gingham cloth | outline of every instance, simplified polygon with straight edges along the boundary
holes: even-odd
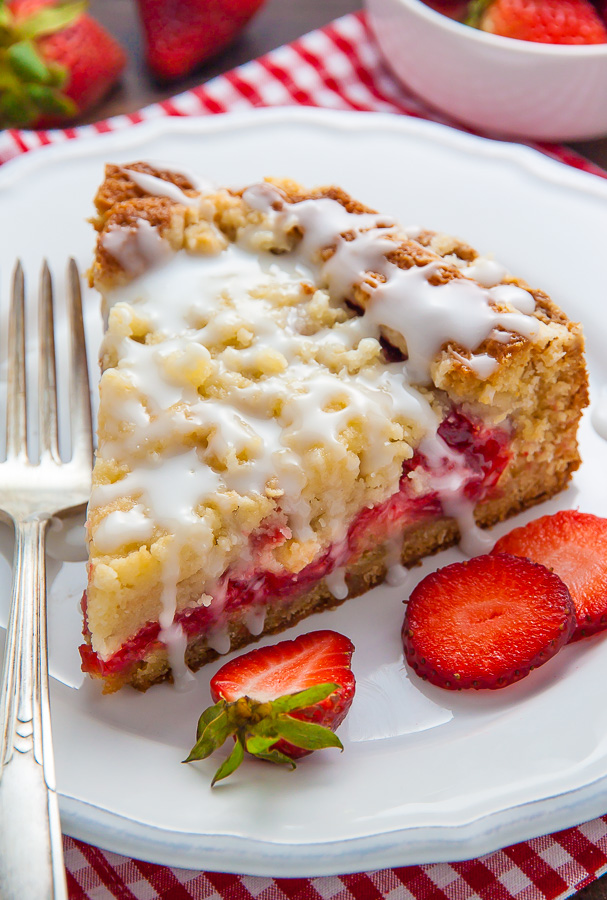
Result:
[[[70,900],[158,900],[359,900],[555,900],[569,896],[607,871],[607,816],[574,828],[514,845],[471,861],[404,867],[365,873],[328,877],[288,879],[199,872],[156,865],[122,857],[70,838],[63,838]],[[88,126],[57,131],[28,132],[8,130],[0,134],[0,162],[50,143],[87,138],[98,133],[129,127],[143,121],[164,116],[205,115],[260,106],[303,105],[339,109],[392,112],[446,122],[399,86],[383,65],[363,14],[352,14],[192,90],[132,114],[117,117]],[[606,178],[607,173],[562,146],[550,144],[534,145],[537,149],[570,165]]]

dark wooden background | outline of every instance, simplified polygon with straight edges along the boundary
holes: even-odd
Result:
[[[131,112],[207,81],[211,78],[323,25],[337,17],[359,9],[362,3],[353,0],[268,0],[234,44],[214,60],[202,66],[190,77],[165,85],[156,84],[146,70],[140,33],[138,25],[135,0],[90,0],[91,11],[120,41],[129,53],[129,65],[120,85],[111,94],[84,122],[90,122],[116,114]],[[576,150],[607,169],[607,138],[573,145]],[[579,892],[576,900],[607,900],[607,876]]]

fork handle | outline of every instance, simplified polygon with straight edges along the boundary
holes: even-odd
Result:
[[[45,539],[48,517],[38,517],[15,523],[15,544],[13,584],[0,703],[0,894],[4,900],[23,900],[30,897],[39,900],[67,900],[67,894],[52,745],[48,686],[46,604]]]

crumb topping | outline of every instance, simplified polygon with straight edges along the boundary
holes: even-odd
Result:
[[[100,440],[89,512],[92,570],[90,590],[105,590],[127,607],[130,585],[143,578],[155,590],[163,628],[170,628],[178,602],[176,585],[203,567],[207,575],[200,603],[220,602],[219,580],[228,567],[251,567],[251,537],[259,528],[279,527],[284,538],[272,549],[264,548],[264,566],[297,573],[327,547],[344,540],[348,523],[359,510],[382,502],[398,490],[403,464],[421,446],[436,466],[432,489],[440,492],[445,506],[469,530],[473,519],[463,492],[467,473],[436,432],[448,405],[448,396],[436,388],[456,371],[477,384],[480,403],[499,366],[499,354],[522,342],[549,342],[555,325],[537,316],[535,295],[514,282],[495,261],[479,259],[462,242],[446,242],[428,232],[408,230],[337,195],[304,195],[291,185],[258,184],[239,192],[210,189],[185,174],[175,178],[141,167],[113,167],[98,200],[99,243],[93,277],[103,294],[108,324],[103,346],[99,420]],[[441,479],[441,461],[450,460],[449,477]],[[386,343],[395,350],[395,362],[385,351]]]

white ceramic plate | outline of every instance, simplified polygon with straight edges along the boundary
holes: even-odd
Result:
[[[205,666],[189,694],[161,685],[142,696],[129,690],[107,697],[79,675],[79,597],[86,581],[84,563],[53,564],[50,623],[53,721],[63,826],[69,834],[135,857],[192,868],[281,876],[334,874],[398,865],[468,858],[520,840],[582,822],[607,811],[607,705],[604,701],[607,642],[603,636],[565,648],[555,659],[523,681],[501,692],[451,694],[408,677],[403,665],[399,638],[404,590],[382,587],[335,610],[303,622],[291,634],[328,626],[349,635],[357,647],[353,663],[359,686],[351,713],[341,730],[346,752],[323,751],[302,762],[294,773],[246,761],[231,781],[211,790],[208,781],[218,761],[180,765],[193,740],[197,716],[209,701],[208,680],[218,666]],[[84,269],[89,263],[94,236],[86,221],[105,160],[166,159],[223,183],[241,183],[270,174],[289,175],[308,185],[337,182],[365,202],[404,220],[459,234],[483,251],[493,251],[511,270],[547,290],[570,315],[586,324],[593,385],[607,383],[607,327],[604,316],[604,241],[607,230],[607,182],[573,170],[522,147],[490,142],[425,122],[381,115],[282,109],[196,119],[165,119],[110,135],[58,145],[14,161],[0,170],[0,207],[3,229],[0,257],[4,297],[14,256],[21,255],[29,272],[36,273],[42,255],[48,256],[60,282],[65,258],[73,253]],[[585,418],[581,433],[584,463],[567,493],[518,520],[573,505],[594,513],[607,513],[606,445]],[[411,585],[432,568],[462,557],[453,549],[415,569]],[[0,605],[8,598],[9,564],[0,557]],[[92,296],[88,325],[96,342],[96,301]],[[65,557],[66,545],[57,539],[53,553]],[[1,533],[3,549],[8,552],[8,532]],[[79,531],[71,552],[78,556]],[[495,528],[496,537],[512,525]]]

